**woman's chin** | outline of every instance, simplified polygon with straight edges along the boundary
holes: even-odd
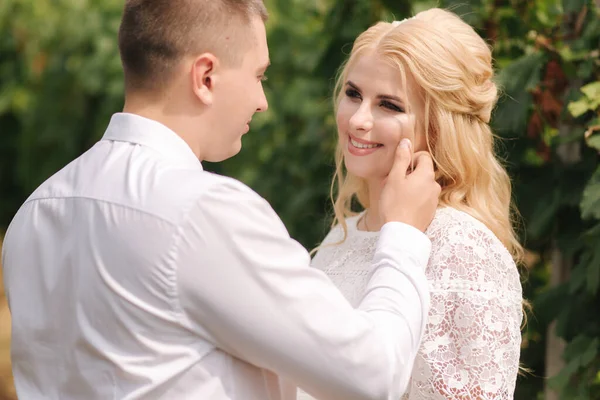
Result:
[[[346,162],[345,166],[348,173],[357,178],[369,181],[380,180],[384,179],[385,175],[382,174],[378,171],[376,171],[371,168],[367,168],[360,166],[355,165]]]
[[[346,150],[344,153],[344,162],[346,169],[352,176],[366,180],[381,180],[386,178],[391,168],[391,163],[382,163],[383,159],[377,159],[375,154],[367,157],[360,157],[349,154]]]

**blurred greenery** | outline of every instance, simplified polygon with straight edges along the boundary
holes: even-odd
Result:
[[[494,47],[494,58],[503,95],[494,114],[493,126],[501,141],[498,150],[514,180],[515,199],[522,214],[520,233],[529,252],[524,278],[525,294],[534,307],[523,333],[522,365],[532,371],[519,377],[515,399],[600,399],[600,165],[600,5],[590,0],[484,0],[468,1],[351,0],[266,0],[271,16],[267,25],[272,62],[266,87],[271,109],[255,118],[250,135],[245,135],[243,153],[223,163],[206,165],[207,169],[241,179],[268,199],[287,225],[292,236],[310,249],[320,242],[330,222],[329,185],[333,170],[335,131],[331,100],[334,76],[356,36],[376,21],[400,19],[432,6],[448,7],[464,18]],[[122,109],[123,81],[116,40],[123,0],[4,0],[0,1],[0,229],[5,229],[19,206],[38,184],[90,147],[101,136],[111,114]],[[0,350],[0,376],[8,376],[6,352]],[[7,325],[5,303],[0,301],[1,333]],[[11,398],[12,389],[0,382],[0,399]]]

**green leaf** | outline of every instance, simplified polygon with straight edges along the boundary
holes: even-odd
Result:
[[[546,58],[544,54],[539,52],[523,56],[512,63],[499,73],[498,81],[505,90],[512,93],[522,91],[527,91],[533,89],[539,83],[540,77],[540,73],[544,66]]]
[[[589,294],[593,296],[597,294],[600,286],[600,250],[596,246],[593,250],[593,255],[591,260],[588,264],[587,283],[587,289]]]
[[[542,138],[545,143],[549,146],[551,145],[554,139],[558,137],[559,131],[557,128],[554,128],[549,125],[545,125],[542,134]]]
[[[582,218],[587,220],[593,218],[600,219],[600,167],[598,167],[592,176],[585,189],[584,190],[582,200],[580,205]]]
[[[533,308],[535,311],[538,319],[544,324],[548,324],[554,320],[567,306],[566,299],[570,299],[567,284],[563,284],[558,286],[550,288],[538,294],[533,303]]]
[[[547,195],[538,197],[538,205],[535,209],[530,217],[528,227],[528,231],[531,236],[535,238],[540,237],[546,232],[548,231],[556,219],[556,214],[560,206],[560,193],[556,190]]]
[[[590,364],[594,359],[598,353],[598,347],[600,342],[599,338],[596,337],[596,338],[592,340],[589,344],[587,348],[581,356],[581,364],[582,366],[586,366]]]
[[[596,100],[600,99],[600,81],[597,81],[586,85],[581,88],[581,90],[589,100]]]
[[[588,122],[588,128],[584,134],[584,136],[588,145],[593,148],[600,151],[600,117],[597,117]]]
[[[581,254],[581,258],[576,270],[579,274],[581,270],[585,270],[586,286],[588,293],[592,296],[596,295],[600,286],[600,248],[598,245],[600,242],[600,222],[585,232],[582,237],[585,245],[587,249]]]
[[[567,364],[556,376],[552,377],[548,380],[548,384],[553,388],[560,391],[568,385],[573,375],[579,370],[580,364],[580,359],[574,359]]]
[[[587,278],[587,268],[585,268],[591,260],[591,255],[589,252],[584,255],[581,260],[578,264],[573,270],[571,274],[571,278],[569,282],[569,293],[574,294],[586,286]]]
[[[562,0],[562,7],[565,14],[567,14],[575,12],[580,12],[586,4],[588,2],[585,0]]]
[[[587,139],[587,145],[595,149],[600,150],[600,133],[596,133],[598,134],[594,134]]]
[[[579,358],[583,352],[585,352],[592,340],[584,334],[579,334],[569,342],[564,351],[565,356],[565,360],[569,362]]]
[[[584,114],[588,111],[592,109],[591,104],[589,99],[585,97],[583,97],[578,100],[570,103],[569,102],[568,109],[572,116],[576,118],[579,117]]]
[[[546,164],[546,160],[543,159],[535,148],[527,148],[523,156],[523,161],[527,164],[533,166],[540,167]]]
[[[591,110],[594,110],[600,106],[600,81],[597,81],[584,86],[580,89],[584,96],[577,100],[569,103],[568,108],[571,114],[576,118]]]
[[[589,57],[589,53],[587,50],[573,51],[571,47],[565,46],[559,49],[559,54],[563,60],[569,62],[585,60]]]
[[[541,52],[534,53],[525,55],[511,63],[498,74],[497,82],[503,93],[494,114],[494,125],[500,130],[507,130],[513,132],[519,132],[526,130],[527,119],[532,102],[530,91],[536,87],[540,80],[541,72],[545,64],[546,58],[545,54]]]

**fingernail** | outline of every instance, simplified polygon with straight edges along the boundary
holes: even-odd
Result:
[[[402,139],[400,143],[400,147],[406,148],[410,148],[411,146],[411,141],[409,139],[405,138],[403,139]]]

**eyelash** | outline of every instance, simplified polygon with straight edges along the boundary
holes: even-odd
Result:
[[[388,101],[383,100],[380,104],[382,106],[388,109],[389,110],[397,112],[404,112],[404,109]],[[347,97],[354,98],[361,98],[361,96],[359,92],[354,89],[347,89],[345,93]]]
[[[260,75],[262,76],[258,76],[259,80],[263,82],[267,81],[268,79],[269,78],[265,75]]]

